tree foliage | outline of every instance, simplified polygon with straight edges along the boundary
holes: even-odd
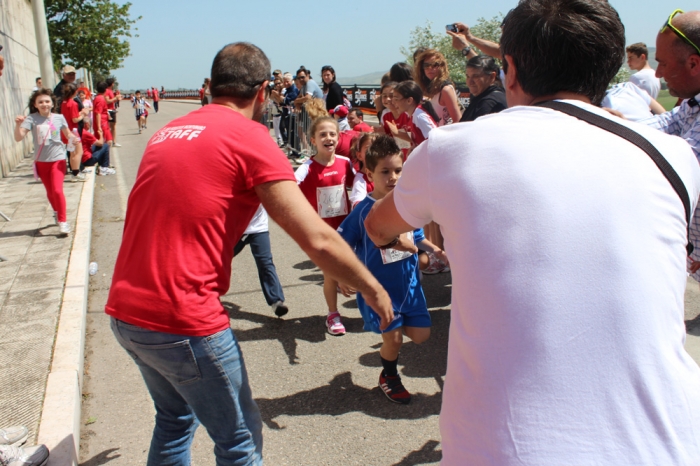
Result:
[[[132,37],[131,28],[141,17],[132,20],[129,14],[131,3],[120,5],[109,0],[46,0],[45,3],[50,42],[54,64],[58,69],[63,64],[70,64],[78,68],[86,68],[98,72],[103,75],[109,75],[111,70],[119,69],[123,61],[130,53],[130,45],[128,39]]]
[[[422,47],[433,48],[439,50],[446,58],[448,64],[451,80],[457,83],[461,83],[465,82],[465,59],[459,51],[452,48],[452,38],[442,30],[436,33],[432,30],[432,21],[426,21],[426,26],[418,26],[410,32],[410,39],[408,48],[404,47],[400,47],[400,52],[405,56],[408,63],[413,65],[413,53],[417,48]],[[500,42],[501,31],[500,26],[503,20],[503,14],[499,14],[488,20],[484,18],[478,18],[476,22],[470,29],[474,36],[492,41],[497,43]],[[477,53],[481,53],[476,47]]]

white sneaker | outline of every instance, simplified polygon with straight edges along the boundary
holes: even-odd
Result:
[[[48,463],[49,451],[45,445],[40,445],[29,447],[4,446],[0,444],[0,465],[5,466],[43,466]]]
[[[99,170],[98,175],[103,176],[112,175],[116,174],[116,170],[112,169],[108,167],[100,167]]]
[[[0,430],[0,445],[19,446],[26,442],[28,435],[28,429],[23,426],[12,426]]]
[[[122,147],[122,145],[118,143],[114,143],[114,147]]]
[[[70,224],[69,226],[68,222],[60,222],[58,223],[59,227],[59,232],[62,234],[69,234],[71,231]]]
[[[77,174],[79,175],[71,175],[70,181],[73,182],[85,182],[86,180],[86,176],[82,173]]]

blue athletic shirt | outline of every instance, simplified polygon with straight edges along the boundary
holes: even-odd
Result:
[[[385,332],[402,325],[400,315],[422,313],[428,316],[426,300],[419,280],[418,255],[390,249],[384,250],[377,249],[368,236],[364,224],[365,219],[376,200],[369,195],[365,199],[358,203],[354,210],[348,215],[337,230],[340,235],[347,241],[358,257],[372,273],[386,290],[390,296],[395,317],[394,321]],[[366,303],[361,294],[357,292],[357,302],[366,324],[364,329],[378,332],[378,326],[369,325],[368,319],[377,324],[379,320],[377,315]],[[425,239],[423,228],[413,230],[413,240],[417,244]],[[393,256],[393,262],[384,263],[387,256]],[[426,325],[419,324],[411,326],[430,326],[429,316]]]

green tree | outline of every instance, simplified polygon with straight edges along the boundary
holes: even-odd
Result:
[[[628,81],[630,76],[632,74],[630,70],[623,66],[622,66],[617,73],[613,79],[610,83],[610,86],[624,82]]]
[[[410,39],[408,48],[404,47],[400,47],[400,52],[405,56],[408,63],[413,64],[413,52],[420,47],[434,48],[441,52],[446,58],[448,64],[451,80],[457,83],[465,83],[465,59],[460,52],[452,48],[452,38],[443,31],[436,33],[432,30],[432,21],[426,21],[426,26],[418,26],[410,32]],[[469,28],[475,36],[498,43],[500,41],[501,31],[500,26],[504,16],[500,13],[489,20],[482,18],[478,18],[475,24]],[[476,48],[477,53],[482,53]]]
[[[46,0],[45,4],[49,35],[54,64],[58,67],[67,63],[79,68],[83,67],[103,75],[109,75],[111,70],[119,69],[123,61],[130,53],[130,45],[128,39],[132,37],[131,28],[141,17],[132,20],[129,14],[131,3],[120,5],[109,0]]]

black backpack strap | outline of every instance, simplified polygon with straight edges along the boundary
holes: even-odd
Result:
[[[694,249],[689,236],[689,227],[691,219],[690,199],[686,187],[677,173],[670,164],[656,148],[655,146],[637,132],[623,125],[612,120],[590,112],[575,105],[559,101],[544,101],[534,105],[552,109],[567,114],[612,133],[630,142],[648,154],[669,182],[683,203],[688,232],[688,241],[686,249],[689,256]]]

